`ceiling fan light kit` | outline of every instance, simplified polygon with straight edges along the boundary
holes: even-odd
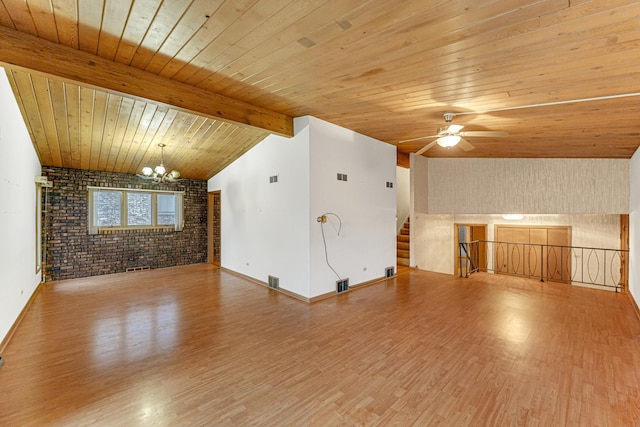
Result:
[[[436,138],[436,139],[419,150],[414,154],[420,155],[435,145],[436,143],[442,147],[449,148],[459,145],[462,150],[467,151],[473,150],[475,147],[462,137],[503,137],[509,134],[503,131],[478,131],[460,132],[465,126],[451,123],[452,119],[457,115],[455,113],[447,112],[443,114],[446,125],[439,128],[437,135],[421,137],[399,141],[399,143],[421,140],[423,139]]]
[[[153,168],[146,166],[141,169],[142,174],[137,174],[138,177],[148,180],[152,180],[154,184],[165,183],[173,183],[179,180],[180,176],[179,171],[175,170],[168,172],[164,165],[163,152],[166,145],[162,143],[157,144],[161,149],[161,159],[160,164]]]
[[[461,138],[459,135],[445,135],[447,136],[440,137],[437,141],[438,145],[442,146],[443,147],[448,148],[452,147],[456,145],[460,142]]]

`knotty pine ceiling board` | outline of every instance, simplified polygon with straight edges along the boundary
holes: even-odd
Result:
[[[467,138],[476,148],[468,152],[436,146],[423,155],[450,157],[559,157],[630,158],[640,144],[639,96],[555,105],[548,104],[562,101],[640,93],[640,2],[633,0],[527,0],[453,0],[445,2],[414,0],[393,3],[383,0],[195,0],[188,2],[153,0],[95,0],[91,2],[68,0],[0,0],[0,25],[112,61],[293,117],[309,114],[398,146],[399,153],[416,152],[432,139],[398,144],[401,140],[436,134],[446,112],[461,113],[452,122],[465,125],[464,131],[503,130],[510,134],[504,138]],[[160,142],[167,144],[166,163],[189,177],[207,179],[268,135],[268,131],[203,117],[146,100],[31,74],[24,70],[8,69],[9,78],[42,164],[135,173],[142,165],[158,163]]]

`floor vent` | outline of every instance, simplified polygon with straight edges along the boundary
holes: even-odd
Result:
[[[395,276],[395,269],[392,265],[391,267],[387,267],[385,270],[385,278],[390,278],[394,276]]]
[[[151,269],[150,266],[141,266],[139,267],[130,267],[126,269],[126,272],[132,272],[145,270],[149,270]]]
[[[341,293],[345,292],[349,290],[349,279],[347,278],[345,279],[343,279],[336,282],[337,288],[337,293]]]
[[[268,278],[268,287],[275,290],[279,289],[279,278],[269,275]]]

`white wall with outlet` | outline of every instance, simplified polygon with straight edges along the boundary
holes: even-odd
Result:
[[[36,271],[36,230],[35,226],[36,210],[36,187],[34,178],[40,175],[41,168],[30,138],[4,70],[0,68],[0,144],[0,221],[0,295],[0,342],[4,339],[40,282],[40,276]]]
[[[341,278],[349,278],[350,286],[383,277],[386,267],[395,266],[396,187],[395,147],[309,116],[294,119],[295,136],[290,139],[271,135],[209,181],[208,191],[220,190],[222,206],[221,266],[265,282],[269,275],[279,277],[279,287],[308,298],[336,291],[337,276],[326,263],[327,258]],[[327,223],[318,223],[317,217],[327,213]],[[338,181],[337,173],[347,174],[346,181]],[[270,183],[269,176],[278,176],[278,183]],[[327,247],[326,257],[322,236],[324,229]],[[342,221],[341,231],[338,216]]]
[[[310,211],[311,297],[336,291],[337,278],[349,278],[349,286],[384,277],[386,267],[396,267],[396,150],[394,146],[312,117],[308,117],[310,132]],[[334,215],[327,215],[327,223],[321,226],[317,221],[317,217],[326,213],[336,213],[343,222],[339,236],[337,232],[340,223]],[[324,228],[328,259],[336,274],[327,266],[321,228]],[[337,173],[348,175],[346,181],[337,180]],[[387,182],[394,184],[387,188]]]
[[[272,135],[268,137],[207,182],[209,191],[221,190],[221,266],[264,282],[268,281],[268,275],[278,277],[280,288],[305,296],[309,294],[309,178],[308,169],[309,159],[308,128],[296,126],[295,136],[291,139]],[[273,176],[277,176],[277,182],[270,182]]]

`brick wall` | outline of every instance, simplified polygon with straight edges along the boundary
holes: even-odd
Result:
[[[164,184],[154,185],[130,174],[78,170],[42,166],[42,172],[53,184],[53,188],[47,189],[47,205],[44,230],[46,234],[45,275],[47,281],[58,280],[122,272],[128,268],[146,266],[157,268],[207,262],[207,182],[198,180],[183,180],[171,185]],[[87,186],[184,191],[184,228],[181,232],[152,230],[121,231],[109,234],[88,235],[88,195]]]
[[[220,192],[214,192],[213,195],[212,220],[213,248],[212,252],[213,262],[220,264],[221,260],[221,197]]]

